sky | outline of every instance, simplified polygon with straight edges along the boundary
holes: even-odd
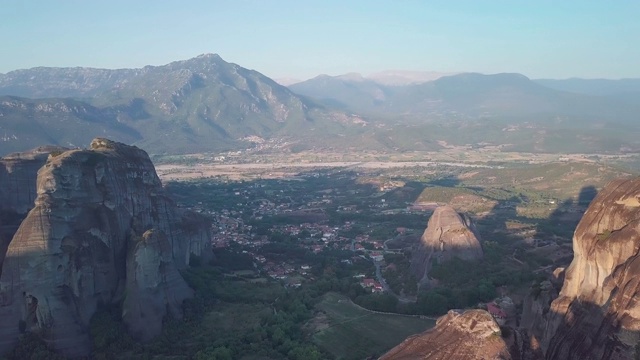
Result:
[[[38,66],[120,68],[135,68],[191,58],[204,53],[216,53],[226,60],[260,72],[272,78],[294,78],[302,80],[321,74],[337,75],[352,72],[366,74],[389,69],[423,71],[458,72],[469,71],[485,73],[516,72],[534,78],[640,78],[640,0],[603,1],[599,0],[461,0],[435,1],[421,0],[341,0],[211,0],[207,1],[139,0],[4,0],[0,8],[0,73]]]

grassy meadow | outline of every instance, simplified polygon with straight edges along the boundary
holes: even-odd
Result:
[[[408,336],[425,331],[435,325],[435,320],[399,315],[379,314],[368,311],[354,304],[346,297],[336,293],[327,293],[316,307],[320,314],[314,319],[315,333],[312,338],[317,345],[332,354],[338,359],[362,359],[376,355],[380,355],[401,342]]]

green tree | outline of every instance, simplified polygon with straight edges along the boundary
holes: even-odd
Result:
[[[223,347],[217,347],[210,350],[200,351],[194,356],[194,360],[233,360],[233,354],[231,350],[226,347],[222,346]]]
[[[323,358],[322,354],[318,350],[315,346],[311,345],[303,345],[293,348],[288,354],[288,358],[295,360],[319,360]]]

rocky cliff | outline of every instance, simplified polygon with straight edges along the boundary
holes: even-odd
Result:
[[[436,209],[429,220],[425,231],[421,238],[420,243],[414,253],[411,263],[411,271],[421,283],[425,283],[428,279],[428,272],[431,266],[435,262],[442,263],[450,260],[456,257],[465,260],[475,260],[483,258],[482,248],[476,235],[471,220],[458,214],[451,206],[441,206]]]
[[[551,282],[547,280],[540,283],[536,283],[531,289],[530,293],[523,299],[522,308],[522,314],[520,320],[519,328],[527,335],[527,348],[523,348],[523,352],[538,354],[536,358],[542,357],[540,340],[544,335],[546,328],[546,318],[550,310],[552,301],[558,297],[558,291]]]
[[[34,149],[30,151],[10,154],[0,159],[0,201],[0,211],[13,211],[19,214],[25,214],[33,207],[36,196],[36,179],[38,170],[44,165],[50,153],[55,152],[61,152],[68,149],[55,146],[42,146]]]
[[[2,265],[7,248],[20,223],[24,218],[29,210],[34,207],[34,201],[36,197],[36,179],[38,170],[43,166],[47,159],[49,153],[62,151],[66,149],[52,146],[46,146],[37,148],[27,152],[10,154],[0,159],[0,276],[2,272]]]
[[[617,180],[607,185],[591,203],[577,227],[573,239],[574,259],[565,272],[565,281],[558,297],[553,302],[545,319],[546,325],[540,341],[547,359],[632,359],[639,355],[636,347],[640,341],[640,260],[640,178],[628,180]]]
[[[608,184],[591,203],[577,227],[573,239],[574,259],[568,268],[555,270],[553,278],[533,287],[531,295],[524,300],[520,329],[515,333],[517,345],[512,349],[512,355],[521,359],[582,360],[637,359],[640,353],[640,178],[616,180]],[[432,352],[421,356],[420,347],[414,346],[413,350],[409,345],[421,341],[426,344],[439,336],[444,339],[439,325],[432,331],[407,340],[389,353],[388,359],[419,358],[454,358],[450,355],[454,348],[443,348],[433,341]],[[459,338],[470,336],[472,329],[459,327]],[[554,284],[562,282],[562,287],[558,295]],[[527,335],[523,339],[520,334]]]
[[[423,333],[410,337],[381,357],[380,360],[416,360],[420,359],[443,360],[478,360],[482,359],[487,360],[497,359],[506,360],[511,358],[506,342],[502,339],[499,325],[495,321],[489,313],[483,310],[470,310],[460,314],[452,310],[446,315],[438,319],[435,327]]]
[[[181,307],[184,300],[193,296],[193,290],[189,288],[180,275],[172,258],[170,245],[165,233],[161,231],[148,230],[141,236],[132,236],[127,255],[126,272],[125,298],[123,304],[123,318],[133,336],[143,341],[151,340],[161,330],[163,317],[157,314],[165,314],[167,310],[174,319],[182,316]]]
[[[37,332],[54,347],[69,356],[87,355],[90,350],[88,327],[90,319],[100,304],[123,303],[123,319],[131,332],[141,340],[146,340],[160,333],[162,318],[168,313],[180,318],[180,303],[192,294],[178,272],[195,255],[205,259],[211,256],[209,226],[207,221],[193,214],[181,212],[165,194],[148,155],[140,149],[104,139],[95,139],[88,150],[71,150],[51,157],[38,173],[35,206],[23,221],[8,248],[0,281],[0,353],[12,348],[22,331]]]

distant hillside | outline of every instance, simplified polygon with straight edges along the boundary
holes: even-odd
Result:
[[[621,79],[617,80],[605,79],[590,79],[573,78],[564,80],[552,79],[537,79],[533,81],[544,86],[554,89],[564,91],[590,95],[607,96],[633,94],[640,100],[640,79]]]
[[[387,87],[372,80],[366,79],[359,74],[348,74],[340,76],[333,76],[323,75],[298,83],[289,86],[289,89],[298,94],[317,99],[320,102],[329,106],[333,106],[357,112],[369,112],[382,104],[386,101],[390,91]]]
[[[16,70],[5,74],[0,74],[0,95],[8,95],[32,98],[61,98],[65,97],[86,98],[96,96],[108,90],[122,86],[131,78],[139,74],[142,69],[121,69],[115,70],[77,67],[71,68],[38,67],[36,68]]]
[[[44,118],[42,112],[32,112],[25,106],[11,107],[11,119],[24,119],[37,123],[36,127],[0,122],[5,140],[0,146],[1,153],[31,148],[44,142],[68,146],[84,138],[83,145],[94,136],[108,136],[121,141],[129,142],[136,140],[135,144],[155,153],[179,153],[222,150],[252,146],[247,137],[256,142],[273,137],[284,138],[309,146],[324,136],[334,136],[357,123],[356,128],[362,127],[362,120],[348,116],[338,111],[331,111],[302,98],[258,72],[226,62],[217,55],[209,54],[183,61],[178,61],[162,66],[147,66],[141,69],[111,70],[80,68],[38,68],[14,71],[0,76],[0,94],[9,94],[37,98],[60,97],[75,97],[84,100],[73,103],[88,110],[80,131],[56,125],[57,120],[68,122],[69,112],[49,111]],[[26,143],[23,139],[40,138],[38,144]],[[38,100],[45,103],[53,103],[60,100]],[[68,139],[57,135],[64,132]],[[117,129],[123,133],[111,133]],[[49,134],[48,138],[43,139],[44,134]]]
[[[455,73],[448,73],[429,71],[416,71],[394,70],[387,70],[367,75],[366,78],[374,81],[380,84],[390,86],[400,86],[405,85],[418,84],[439,79],[444,76],[449,76],[457,74]]]
[[[542,85],[520,74],[507,73],[488,75],[473,73],[464,73],[440,78],[434,81],[402,86],[386,86],[365,78],[354,76],[329,77],[325,75],[291,86],[292,90],[328,105],[340,106],[343,110],[365,114],[377,128],[374,134],[363,135],[362,138],[375,138],[391,150],[432,149],[436,143],[479,148],[486,146],[499,146],[502,150],[542,152],[633,152],[640,149],[639,128],[640,101],[629,101],[622,97],[589,95],[557,90]]]
[[[33,148],[45,144],[53,144],[68,147],[82,147],[89,143],[96,134],[132,143],[141,139],[141,134],[135,129],[125,124],[123,120],[125,116],[135,117],[136,111],[135,103],[105,109],[92,106],[84,102],[70,99],[28,99],[15,97],[3,96],[0,100],[0,149],[3,154],[25,150],[25,148]]]
[[[503,74],[486,75],[475,73],[466,73],[441,77],[436,80],[417,84],[398,86],[386,86],[371,80],[360,77],[332,77],[324,75],[290,86],[291,90],[302,95],[315,98],[325,104],[338,105],[345,109],[368,114],[379,114],[426,119],[452,119],[501,118],[533,119],[540,116],[550,119],[561,117],[574,117],[584,121],[607,121],[624,122],[635,121],[640,110],[640,106],[605,97],[559,91],[539,84],[520,74]]]
[[[256,151],[354,151],[369,150],[394,152],[432,150],[455,146],[473,149],[488,147],[492,150],[547,152],[640,152],[640,101],[628,101],[634,93],[604,96],[556,90],[517,74],[500,74],[488,75],[469,73],[446,76],[430,73],[387,72],[366,77],[354,73],[337,76],[324,75],[286,87],[257,72],[226,61],[216,54],[206,54],[191,59],[137,69],[46,68],[42,67],[0,74],[0,154],[25,150],[41,145],[86,146],[93,137],[107,136],[118,141],[134,144],[152,153],[189,153],[252,149]],[[424,82],[430,76],[438,79]]]
[[[618,80],[602,79],[582,79],[574,78],[563,80],[540,79],[534,81],[542,85],[558,90],[575,93],[603,97],[608,98],[611,102],[626,103],[627,105],[640,104],[640,79],[622,79]]]

